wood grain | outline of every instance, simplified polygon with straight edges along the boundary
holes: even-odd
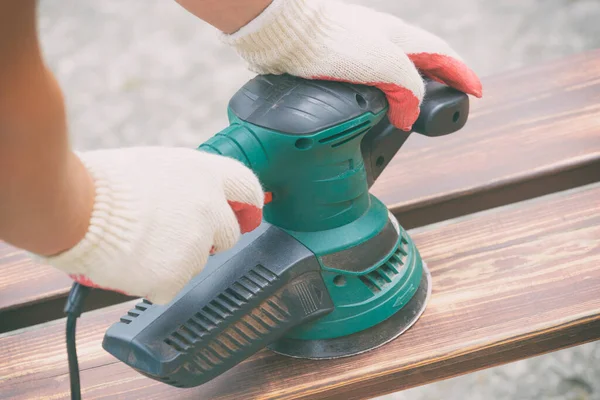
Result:
[[[72,283],[71,279],[67,275],[56,269],[46,265],[36,263],[22,251],[0,241],[0,333],[63,317],[63,309],[68,291]],[[129,300],[132,298],[117,293],[94,290],[86,303],[86,310],[95,309]]]
[[[433,294],[428,308],[418,323],[401,337],[377,350],[351,358],[325,361],[294,360],[263,351],[202,387],[184,390],[170,387],[143,377],[101,350],[101,340],[105,329],[133,304],[115,306],[84,315],[78,333],[78,341],[84,398],[205,399],[267,399],[330,398],[351,399],[368,398],[596,339],[600,336],[600,183],[413,230],[411,234],[433,273]],[[64,321],[55,321],[41,327],[0,335],[0,397],[13,399],[68,398],[68,379],[63,333]]]
[[[455,134],[434,138],[413,134],[373,187],[373,192],[393,210],[404,227],[411,228],[590,183],[600,181],[600,50],[576,55],[549,63],[484,79],[484,96],[482,100],[473,99],[469,120],[464,128]]]
[[[466,127],[456,134],[432,139],[414,134],[374,185],[373,192],[388,205],[407,229],[593,182],[600,181],[600,51],[594,51],[539,66],[513,72],[484,80],[484,99],[472,101],[472,112]],[[63,274],[48,267],[30,264],[24,254],[0,244],[0,332],[60,317],[70,282]],[[126,297],[104,292],[96,292],[86,305],[91,309],[124,301]]]
[[[69,287],[71,280],[63,273],[55,269],[45,265],[37,265],[22,251],[6,244],[0,241],[0,310],[9,310],[14,307],[32,304],[41,300],[51,299],[64,294],[64,289]]]

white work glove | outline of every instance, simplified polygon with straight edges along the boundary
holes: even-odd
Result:
[[[89,229],[83,240],[70,250],[53,257],[45,258],[45,262],[68,273],[72,278],[83,284],[146,298],[155,303],[163,304],[171,300],[205,265],[210,253],[228,249],[236,243],[241,233],[253,230],[261,223],[264,195],[257,177],[242,164],[232,159],[192,149],[150,147],[101,150],[78,154],[95,181],[96,197]]]
[[[444,41],[432,34],[404,22],[397,17],[357,5],[347,4],[334,0],[274,0],[259,16],[235,33],[230,35],[221,34],[222,41],[231,45],[248,63],[251,70],[259,74],[288,74],[309,79],[335,80],[375,86],[385,92],[390,106],[388,115],[391,122],[400,129],[409,130],[418,117],[420,105],[424,95],[424,83],[419,73],[467,93],[481,98],[482,90],[479,79]]]

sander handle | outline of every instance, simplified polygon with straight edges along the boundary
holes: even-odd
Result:
[[[413,132],[432,137],[447,135],[460,130],[467,122],[469,111],[469,99],[466,94],[450,87],[431,80],[426,80],[426,93],[420,108],[420,114],[413,127]],[[387,116],[386,116],[364,136],[361,143],[361,151],[367,174],[368,184],[370,188],[412,133],[403,131],[392,125]]]
[[[312,252],[285,231],[264,222],[258,229],[243,236],[234,248],[211,256],[203,272],[195,277],[172,302],[166,305],[153,305],[145,301],[137,305],[107,331],[103,343],[103,348],[117,358],[147,376],[177,387],[193,387],[201,385],[224,373],[244,360],[277,340],[294,328],[315,320],[333,311],[333,303],[323,279],[319,262]]]

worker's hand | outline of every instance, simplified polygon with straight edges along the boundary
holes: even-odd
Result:
[[[418,117],[419,107],[424,95],[424,83],[419,73],[469,94],[480,97],[482,93],[481,83],[476,75],[444,41],[432,34],[408,24],[396,17],[357,5],[347,4],[334,0],[275,0],[259,16],[232,35],[221,35],[224,41],[232,45],[249,64],[250,69],[259,74],[288,74],[310,79],[336,80],[376,86],[386,93],[389,104],[389,120],[400,129],[409,130]]]
[[[95,181],[96,197],[89,229],[83,240],[70,250],[44,260],[84,284],[146,298],[156,303],[163,304],[169,301],[196,275],[202,270],[211,252],[218,252],[231,248],[243,233],[254,229],[261,223],[264,194],[257,178],[251,170],[235,160],[191,149],[154,147],[104,150],[80,153],[80,157]]]

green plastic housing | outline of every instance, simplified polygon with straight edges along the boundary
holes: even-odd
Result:
[[[388,318],[409,301],[419,285],[422,273],[422,263],[414,245],[406,233],[400,227],[396,246],[381,256],[378,261],[358,272],[351,272],[329,266],[323,261],[323,256],[350,249],[371,239],[381,231],[389,221],[390,215],[384,204],[370,194],[360,144],[364,135],[385,116],[386,108],[378,113],[367,112],[344,123],[314,133],[290,135],[254,125],[242,120],[229,109],[230,126],[199,146],[200,150],[237,159],[256,173],[266,191],[272,192],[273,200],[264,207],[264,220],[285,230],[317,255],[322,268],[322,274],[335,307],[333,312],[313,323],[291,331],[285,336],[303,339],[320,339],[343,336],[368,328]]]
[[[201,145],[200,149],[234,158],[242,162],[256,173],[265,189],[273,194],[273,201],[264,208],[264,219],[277,226],[291,231],[308,232],[322,231],[343,226],[363,215],[370,205],[365,169],[360,149],[360,141],[367,131],[384,116],[384,111],[377,114],[367,113],[344,123],[312,134],[302,135],[290,135],[251,125],[241,120],[229,109],[230,126]]]

